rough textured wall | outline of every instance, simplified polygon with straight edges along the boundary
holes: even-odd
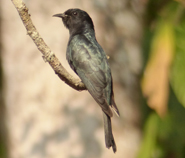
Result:
[[[80,8],[87,11],[90,15],[94,22],[97,39],[108,55],[112,71],[114,83],[115,99],[121,114],[120,118],[115,117],[112,119],[113,131],[118,150],[116,154],[113,154],[112,149],[105,148],[102,112],[97,104],[86,91],[78,92],[69,87],[58,78],[48,64],[43,61],[42,56],[26,32],[17,12],[10,0],[2,0],[2,35],[3,41],[2,58],[2,62],[4,74],[4,90],[6,110],[6,122],[8,129],[9,147],[9,154],[10,158],[25,158],[29,157],[46,158],[105,158],[110,157],[121,158],[125,157],[132,158],[136,156],[140,141],[141,136],[139,126],[140,110],[139,93],[140,95],[138,78],[141,70],[142,60],[141,52],[142,26],[142,18],[144,7],[143,0],[94,0],[90,1],[80,0],[57,0],[53,1],[37,0],[26,0],[24,1],[29,9],[33,22],[45,41],[56,54],[67,70],[74,75],[75,75],[69,67],[65,55],[66,46],[68,41],[68,31],[63,25],[60,19],[51,17],[53,14],[60,13],[70,8]]]

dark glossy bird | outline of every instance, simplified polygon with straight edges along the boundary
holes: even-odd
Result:
[[[112,147],[113,151],[116,152],[116,146],[114,138],[112,133],[111,120],[112,115],[113,117],[112,109],[119,117],[119,111],[115,103],[114,98],[112,79],[110,67],[108,62],[107,57],[104,51],[97,41],[95,36],[95,32],[93,22],[89,15],[85,11],[78,9],[70,9],[62,13],[53,15],[53,16],[62,18],[62,20],[67,29],[69,30],[70,36],[68,43],[66,56],[70,66],[80,78],[85,85],[87,89],[92,96],[102,109],[103,113],[104,122],[105,138],[105,143],[107,148]]]

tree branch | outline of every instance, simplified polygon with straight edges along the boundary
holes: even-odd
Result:
[[[55,55],[46,44],[39,34],[32,22],[31,17],[30,19],[30,14],[28,14],[28,9],[24,3],[23,4],[22,0],[11,0],[13,3],[19,14],[21,19],[22,19],[24,25],[27,30],[28,35],[32,38],[33,41],[36,45],[39,50],[43,55],[44,60],[47,62],[48,62],[55,72],[59,77],[62,80],[71,87],[78,91],[87,89],[86,88],[85,85],[77,79],[76,79],[67,72],[66,70],[59,61],[57,57]]]

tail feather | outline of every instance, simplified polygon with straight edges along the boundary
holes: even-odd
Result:
[[[111,106],[111,107],[114,111],[115,113],[119,118],[120,114],[119,111],[115,103],[114,98],[112,95]]]
[[[112,91],[111,94],[112,92],[111,99],[111,107],[119,118],[120,115],[119,111],[114,100],[114,94],[112,89]]]
[[[117,149],[114,138],[112,132],[111,119],[108,115],[103,112],[104,123],[105,137],[105,143],[107,148],[108,148],[112,147],[114,154],[117,150]]]

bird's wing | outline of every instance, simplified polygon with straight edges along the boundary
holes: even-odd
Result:
[[[95,48],[91,45],[87,45],[87,43],[85,43],[85,45],[82,41],[81,44],[75,45],[71,50],[70,55],[68,55],[68,61],[73,69],[78,75],[81,79],[92,96],[101,107],[103,111],[111,117],[113,115],[109,105],[106,98],[105,89],[110,82],[111,80],[111,76],[108,76],[110,71],[107,65],[107,61],[105,58],[107,57],[102,56],[98,49]]]

